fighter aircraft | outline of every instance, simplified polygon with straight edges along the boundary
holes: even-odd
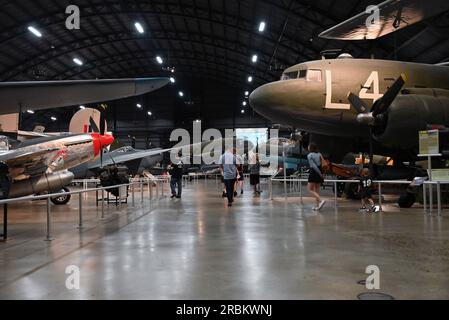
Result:
[[[315,142],[336,161],[341,160],[348,152],[365,150],[372,136],[376,154],[389,155],[402,160],[416,159],[418,152],[418,132],[426,129],[430,126],[444,128],[449,126],[449,67],[395,61],[354,59],[345,55],[339,59],[313,61],[299,64],[285,70],[280,81],[264,85],[254,91],[250,97],[250,103],[255,111],[277,123],[285,124],[311,133],[311,140]],[[449,154],[449,140],[442,137],[442,150],[443,154]]]
[[[91,160],[102,154],[102,150],[113,142],[114,138],[103,130],[101,133],[81,134],[39,138],[17,144],[12,150],[7,136],[0,136],[0,198],[17,197],[46,192],[53,192],[60,191],[73,180],[74,176],[68,169]],[[144,94],[158,89],[169,83],[169,79],[161,78],[141,79],[99,80],[65,81],[7,82],[0,83],[0,114],[2,118],[0,122],[2,131],[8,131],[4,127],[12,127],[17,133],[19,113],[26,110],[37,110],[64,106],[107,101]],[[70,196],[52,199],[57,204],[68,203]]]
[[[103,149],[111,144],[114,140],[113,136],[108,134],[93,133],[89,134],[72,135],[57,137],[48,137],[31,140],[21,143],[13,149],[9,151],[9,142],[8,138],[4,136],[0,136],[0,145],[2,149],[0,153],[0,183],[1,189],[0,198],[13,198],[47,192],[56,192],[62,190],[73,180],[74,176],[68,169],[92,160],[101,154]],[[51,199],[56,204],[65,204],[70,200],[70,196]]]
[[[104,151],[102,160],[98,159],[87,163],[82,164],[69,170],[74,173],[76,179],[83,179],[98,176],[102,168],[113,165],[122,165],[126,166],[126,170],[129,175],[134,176],[138,174],[142,174],[144,170],[150,169],[158,163],[163,160],[163,154],[164,150],[157,148],[146,150],[137,150],[129,146],[124,147],[111,151]]]

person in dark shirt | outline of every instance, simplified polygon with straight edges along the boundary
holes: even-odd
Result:
[[[170,184],[172,194],[171,198],[181,198],[182,194],[182,185],[183,169],[183,165],[182,161],[180,161],[175,164],[176,163],[171,163],[169,167],[168,166],[168,171],[171,177]]]
[[[362,207],[359,211],[363,213],[370,212],[375,212],[377,211],[372,197],[372,190],[373,182],[371,176],[370,170],[368,168],[364,168],[361,173],[361,177],[359,183],[359,191],[361,198],[362,203]],[[371,206],[368,210],[366,206],[368,202]]]

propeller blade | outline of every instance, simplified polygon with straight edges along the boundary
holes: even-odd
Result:
[[[348,99],[350,103],[359,114],[364,113],[368,113],[369,111],[369,110],[365,103],[356,95],[350,92],[348,95]]]
[[[104,112],[106,111],[101,111],[100,122],[100,134],[103,135],[105,134],[106,126],[106,121]]]
[[[94,118],[90,117],[89,121],[91,129],[94,133],[99,133],[100,131],[97,125],[93,119]]]
[[[405,75],[406,74],[401,74],[401,75],[384,95],[384,96],[375,102],[372,109],[373,115],[375,117],[378,115],[386,112],[402,89],[407,79]]]

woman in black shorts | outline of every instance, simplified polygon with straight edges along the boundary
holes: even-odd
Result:
[[[308,190],[316,200],[316,206],[312,208],[315,211],[321,210],[325,203],[325,201],[322,201],[320,195],[320,188],[324,181],[324,176],[321,169],[323,157],[319,151],[317,145],[312,142],[309,146],[309,153],[307,157],[308,158],[310,170],[308,182]]]

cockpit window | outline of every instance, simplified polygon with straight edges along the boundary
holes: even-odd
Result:
[[[321,82],[322,80],[322,74],[321,70],[309,69],[307,72],[307,81]]]
[[[300,70],[299,73],[299,78],[306,78],[307,70]]]
[[[287,80],[296,79],[298,76],[298,71],[293,71],[295,72],[288,72],[283,74],[282,79],[283,80]]]

